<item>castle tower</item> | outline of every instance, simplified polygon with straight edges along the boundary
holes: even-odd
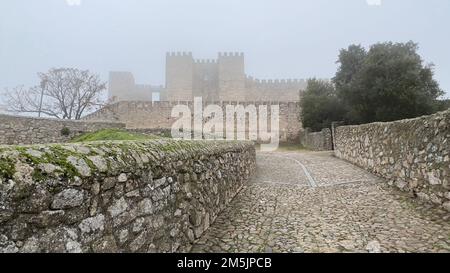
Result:
[[[115,71],[109,73],[109,81],[108,96],[109,100],[113,101],[128,100],[133,96],[132,92],[135,86],[135,80],[132,73],[128,72],[121,72]]]
[[[220,100],[225,101],[245,101],[245,85],[246,79],[244,61],[244,53],[219,53],[218,60],[219,89],[219,94]]]
[[[194,97],[202,97],[204,102],[211,102],[220,100],[219,96],[218,77],[218,68],[217,61],[208,59],[209,60],[196,60],[194,66],[194,84],[193,88],[194,92]]]
[[[175,53],[166,53],[166,84],[167,100],[172,101],[193,101],[193,88],[194,60],[191,53],[181,52]]]

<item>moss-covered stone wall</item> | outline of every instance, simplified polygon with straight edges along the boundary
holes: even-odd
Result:
[[[96,142],[81,144],[57,144],[26,146],[0,146],[0,252],[187,252],[192,244],[210,225],[255,171],[255,149],[251,142],[199,141],[176,141],[168,139],[161,140],[136,141]]]

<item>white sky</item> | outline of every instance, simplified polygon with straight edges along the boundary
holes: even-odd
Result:
[[[420,43],[420,52],[426,62],[434,62],[436,76],[443,90],[450,94],[450,1],[446,0],[195,0],[83,0],[77,5],[78,0],[0,0],[0,88],[16,86],[20,84],[31,85],[37,84],[36,72],[45,71],[52,67],[77,67],[99,73],[106,81],[109,70],[124,70],[133,72],[138,83],[164,84],[165,51],[192,51],[195,58],[215,58],[218,51],[237,51],[246,53],[247,74],[260,78],[274,79],[319,77],[331,78],[336,70],[336,61],[339,49],[356,42],[366,46],[379,41],[405,42],[411,40]]]

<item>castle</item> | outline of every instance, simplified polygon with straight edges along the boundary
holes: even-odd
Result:
[[[300,92],[306,88],[306,80],[260,80],[246,75],[244,53],[219,53],[217,59],[200,60],[194,59],[192,53],[180,52],[166,53],[166,81],[165,86],[137,85],[131,72],[110,72],[109,79],[109,98],[111,102],[128,101],[168,101],[172,102],[183,101],[192,101],[194,97],[202,97],[205,102],[231,101],[246,102],[300,102]]]
[[[244,53],[219,53],[217,60],[197,60],[193,58],[192,53],[166,53],[166,81],[165,86],[137,85],[131,72],[110,72],[109,87],[109,104],[96,112],[85,116],[83,120],[112,121],[124,123],[127,129],[147,130],[152,129],[170,129],[177,119],[172,116],[172,110],[175,105],[184,104],[192,110],[194,97],[201,97],[205,105],[211,104],[218,105],[224,110],[229,104],[246,106],[275,105],[279,106],[279,131],[280,140],[284,142],[297,142],[303,129],[300,117],[300,97],[307,84],[305,80],[259,80],[246,75],[244,57]]]

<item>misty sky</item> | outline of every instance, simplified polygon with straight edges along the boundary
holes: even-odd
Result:
[[[450,98],[450,0],[382,0],[380,5],[369,5],[368,2],[376,3],[381,0],[81,0],[81,5],[67,5],[71,0],[0,0],[0,88],[24,84],[28,86],[38,84],[36,72],[45,71],[52,67],[74,67],[90,70],[100,74],[106,81],[109,70],[132,71],[138,83],[164,84],[165,51],[192,51],[195,58],[215,58],[218,51],[237,51],[246,53],[246,74],[263,79],[279,79],[316,77],[330,78],[335,74],[338,51],[352,43],[359,43],[366,46],[376,42],[390,40],[398,42],[414,41],[420,43],[420,52],[426,62],[434,62],[436,77]]]

